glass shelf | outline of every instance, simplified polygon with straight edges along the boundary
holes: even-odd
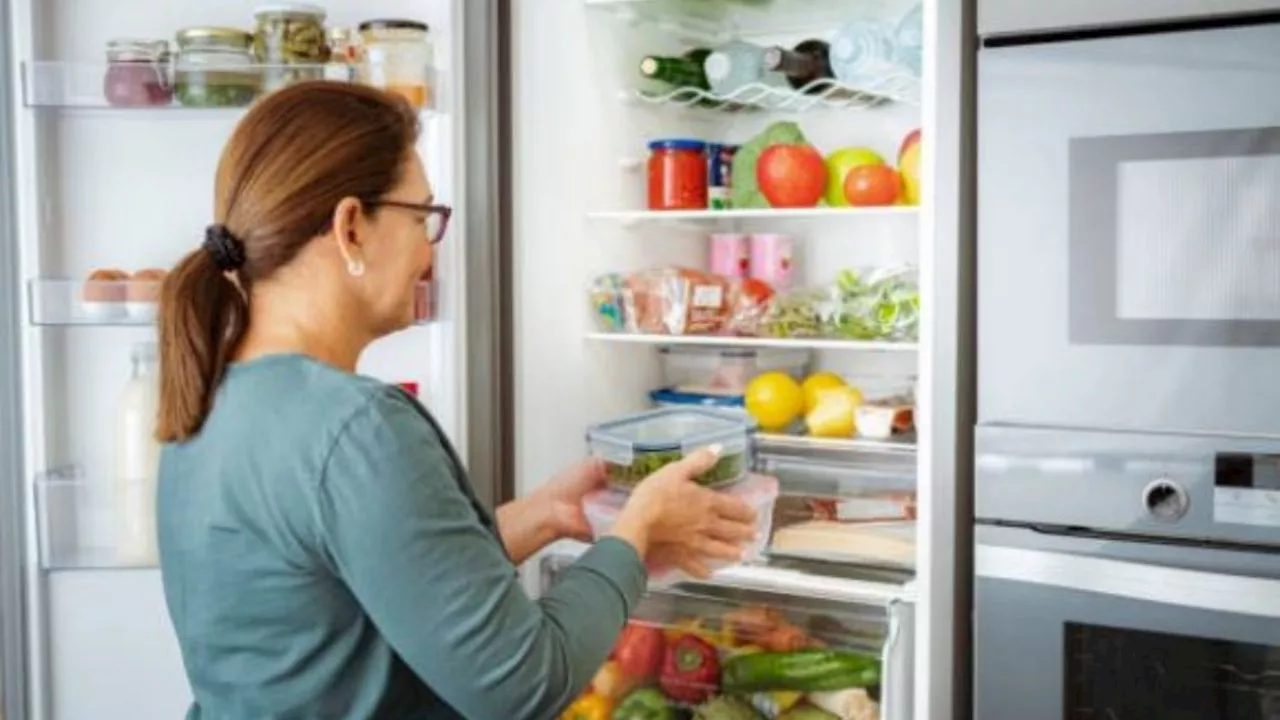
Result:
[[[734,112],[757,111],[800,113],[818,110],[855,109],[870,109],[887,105],[894,102],[913,105],[919,105],[921,89],[919,78],[903,75],[884,78],[872,88],[856,88],[831,80],[817,80],[801,89],[756,83],[747,84],[726,95],[719,95],[699,88],[682,87],[661,93],[638,91],[624,96],[638,103],[656,106],[672,106],[684,109]]]
[[[587,8],[610,14],[621,22],[650,24],[668,32],[706,40],[722,40],[742,36],[786,34],[829,30],[857,17],[875,16],[891,8],[892,3],[879,0],[584,0]]]
[[[136,533],[128,533],[123,521],[128,515],[123,511],[134,503],[142,510],[151,506],[146,500],[154,491],[153,484],[142,482],[115,482],[104,479],[89,480],[79,465],[52,470],[37,477],[35,482],[40,560],[41,567],[46,570],[154,568],[159,564],[154,552],[154,539],[148,536],[155,529],[139,527]]]
[[[659,346],[689,345],[715,347],[772,348],[797,348],[875,352],[914,352],[919,348],[916,342],[867,341],[809,338],[777,338],[693,335],[634,334],[621,332],[596,332],[587,334],[588,340],[611,343],[645,344]]]
[[[735,209],[717,210],[650,210],[644,209],[632,210],[598,211],[588,213],[587,217],[592,220],[617,222],[624,225],[647,224],[711,224],[728,223],[741,220],[848,220],[856,218],[890,216],[919,217],[919,206],[909,205],[891,205],[864,207],[832,207]]]
[[[122,281],[59,279],[41,278],[28,282],[30,324],[38,326],[144,327],[154,325],[160,286],[159,281],[128,280]],[[415,325],[428,324],[436,319],[438,303],[438,289],[432,281],[418,283],[415,299]]]
[[[168,113],[178,111],[184,113],[184,117],[205,114],[216,116],[242,113],[250,103],[224,106],[184,106],[169,90],[156,88],[160,99],[153,104],[125,105],[113,104],[107,100],[104,84],[108,68],[107,64],[66,61],[29,61],[22,64],[24,107],[54,109],[108,111],[115,113],[146,115],[150,112]],[[258,76],[286,76],[301,79],[323,79],[324,65],[251,65],[237,68],[237,72]],[[429,94],[429,107],[423,109],[423,114],[434,114],[439,107],[440,87],[437,74],[433,70],[428,72]],[[163,84],[170,83],[172,70],[165,67]]]

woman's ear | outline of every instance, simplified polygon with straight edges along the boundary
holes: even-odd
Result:
[[[365,218],[362,204],[357,198],[349,197],[341,200],[335,208],[332,223],[334,240],[350,275],[356,276],[362,275],[364,268],[362,237],[365,227]]]

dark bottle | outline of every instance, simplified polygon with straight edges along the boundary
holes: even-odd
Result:
[[[640,73],[645,77],[663,82],[674,87],[691,87],[706,90],[710,88],[704,68],[704,61],[711,51],[705,48],[696,48],[681,56],[647,56],[640,62]]]
[[[782,73],[793,88],[812,94],[820,93],[829,87],[826,83],[810,86],[817,80],[835,80],[829,58],[829,44],[825,41],[813,39],[799,43],[793,50],[775,46],[766,50],[763,61],[765,70]]]

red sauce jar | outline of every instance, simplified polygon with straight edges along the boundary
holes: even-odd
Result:
[[[131,40],[111,40],[107,47],[108,65],[104,80],[104,94],[109,105],[120,107],[168,106],[173,100],[173,88],[170,78],[170,53],[167,41]]]
[[[648,162],[648,207],[652,210],[706,210],[708,203],[708,165],[705,143],[697,140],[679,139],[665,139],[649,142],[650,156]]]

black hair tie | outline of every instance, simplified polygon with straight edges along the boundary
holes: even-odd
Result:
[[[206,228],[205,239],[202,245],[203,249],[208,252],[219,270],[226,272],[238,270],[243,266],[246,260],[244,245],[224,224],[212,224]]]

